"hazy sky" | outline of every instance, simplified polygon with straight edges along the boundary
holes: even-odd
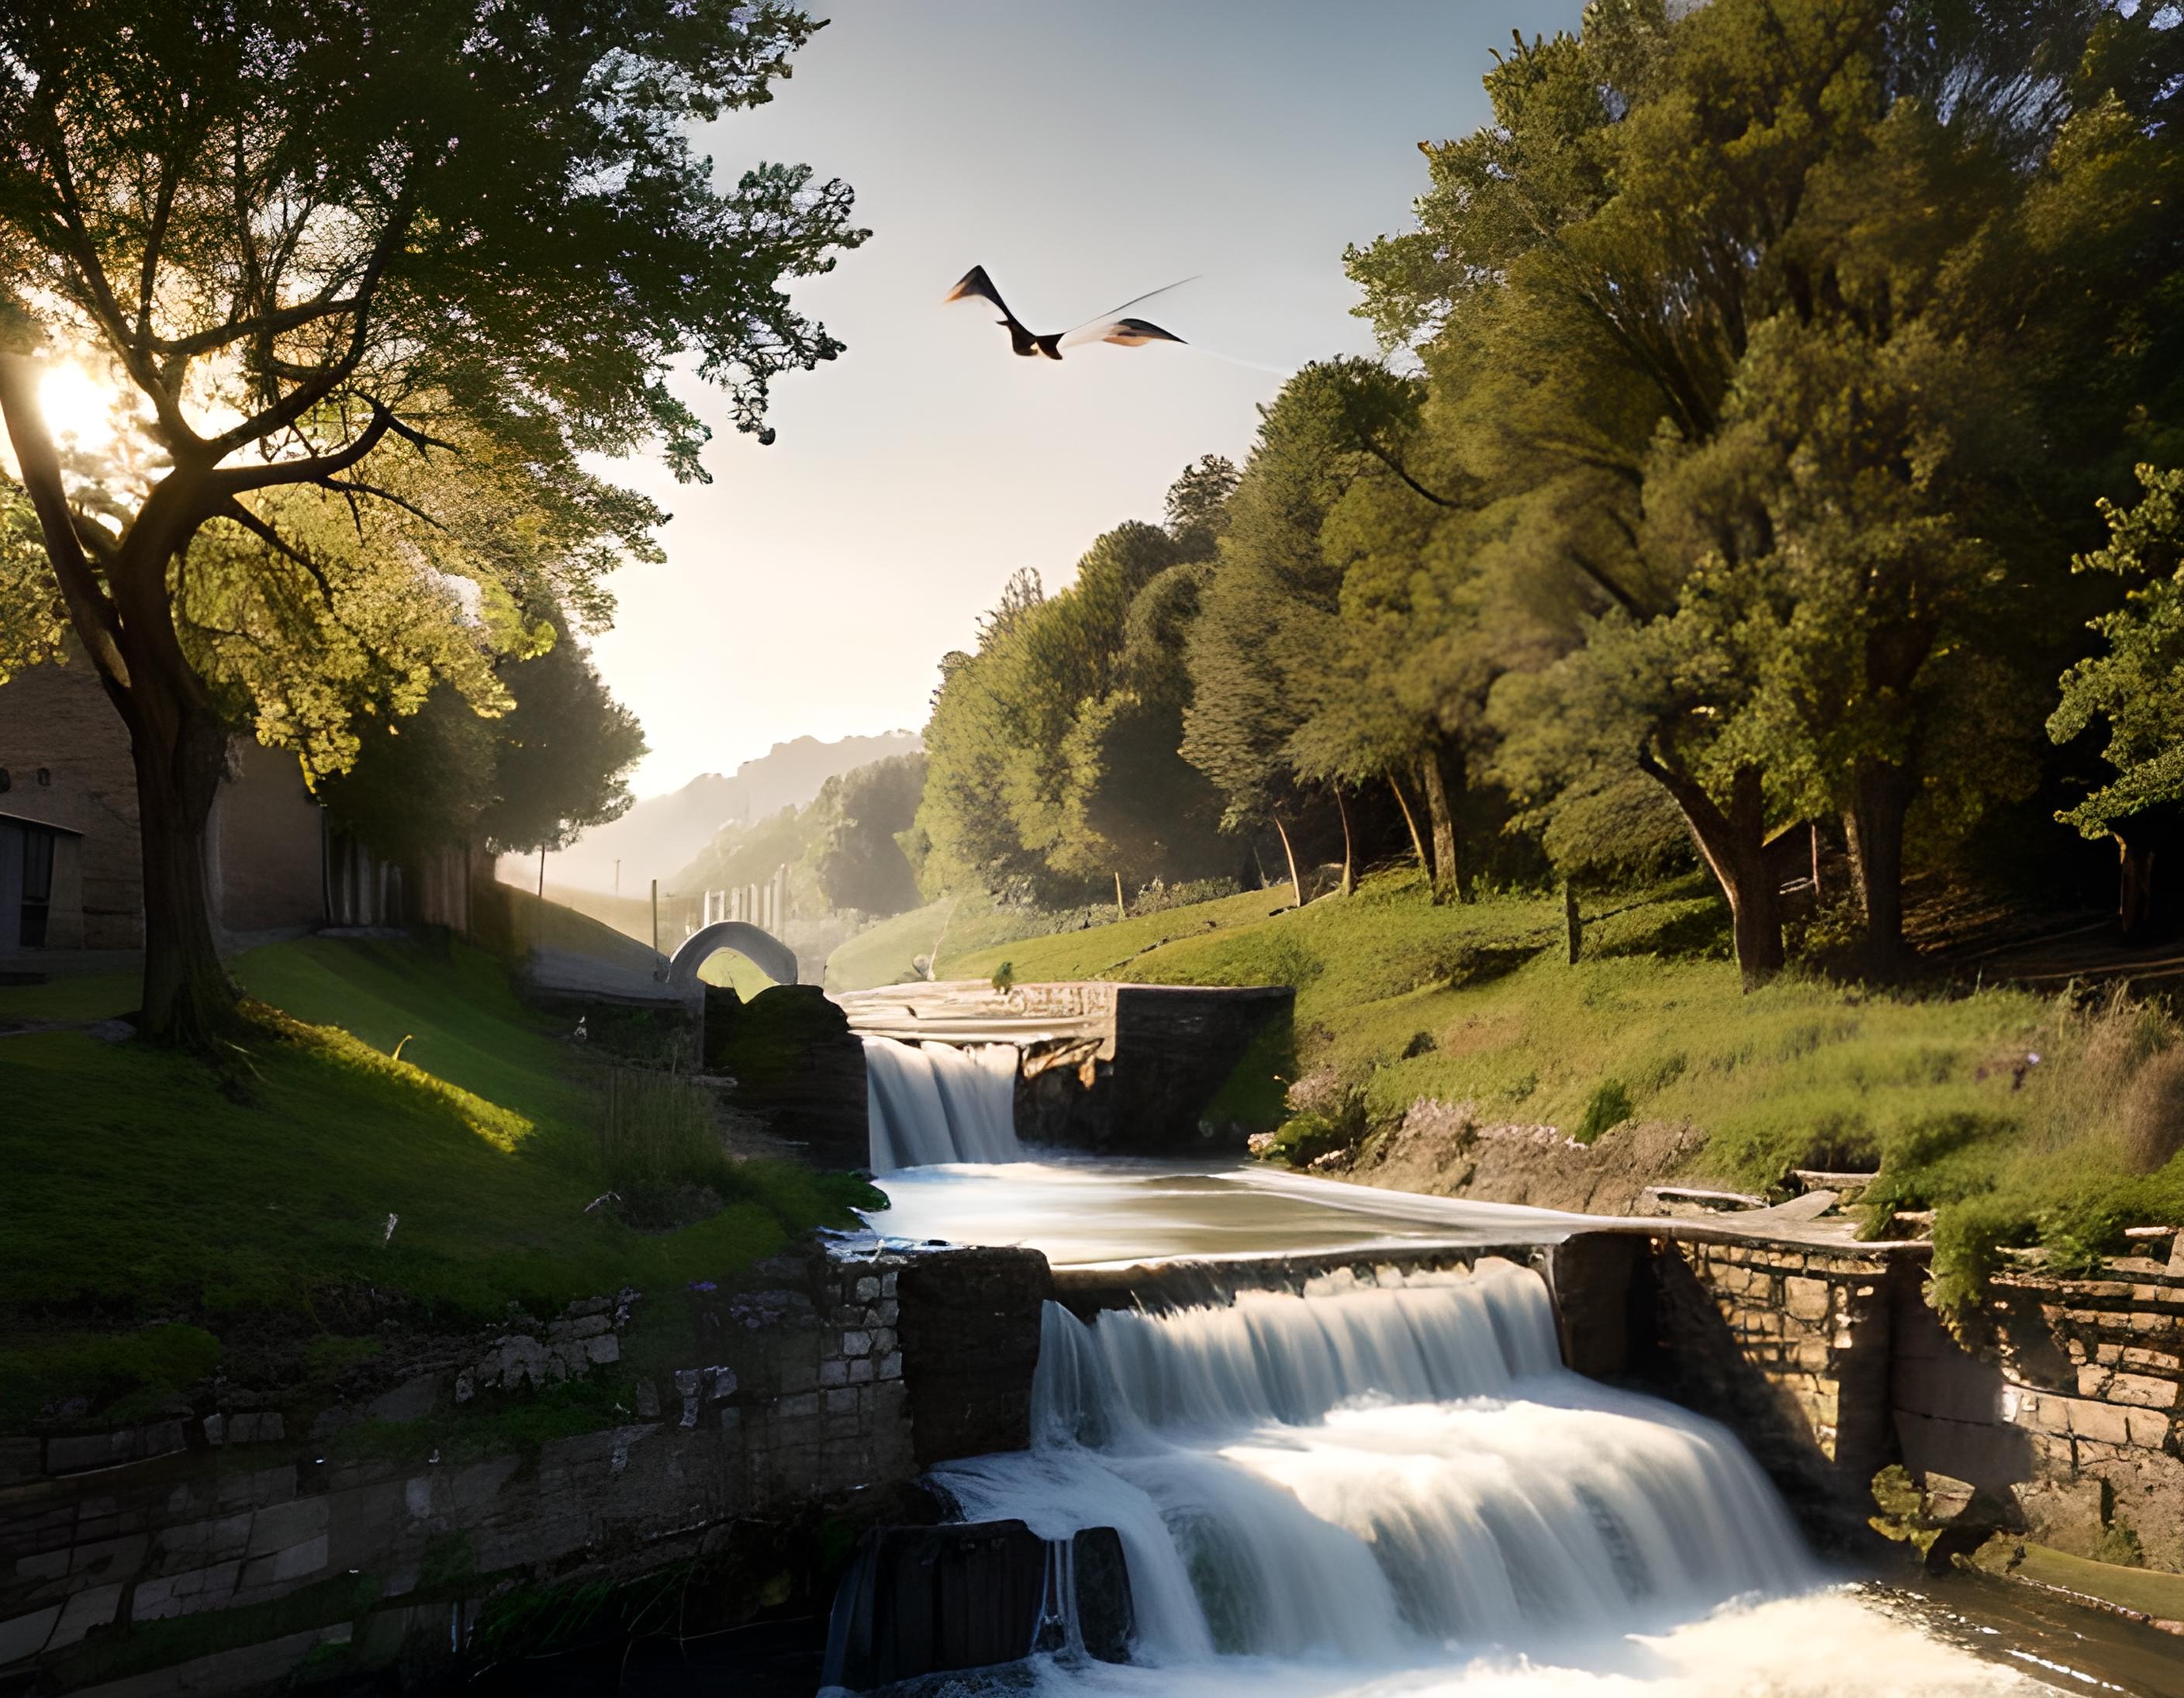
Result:
[[[771,449],[722,427],[706,459],[714,483],[685,488],[649,465],[621,472],[671,508],[666,563],[617,575],[618,621],[593,651],[615,693],[642,716],[651,749],[635,785],[646,796],[763,753],[777,740],[922,727],[942,653],[964,645],[1011,572],[1030,565],[1055,589],[1097,532],[1127,518],[1157,519],[1163,490],[1188,461],[1211,451],[1240,458],[1280,374],[1312,358],[1372,348],[1340,260],[1344,244],[1401,227],[1426,172],[1414,144],[1468,131],[1485,114],[1479,79],[1510,34],[1574,26],[1580,0],[840,0],[771,106],[726,119],[705,140],[724,175],[760,159],[800,160],[852,183],[871,241],[797,295],[849,348],[839,361],[776,385]],[[1037,331],[1064,328],[1180,276],[1202,280],[1142,309],[1201,348],[1084,347],[1060,363],[1014,358],[989,312],[939,298],[973,262],[984,264],[1018,315]],[[723,409],[694,385],[690,398],[714,420]]]

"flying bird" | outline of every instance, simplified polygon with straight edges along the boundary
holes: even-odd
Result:
[[[999,321],[1010,333],[1015,354],[1022,357],[1041,355],[1060,361],[1064,348],[1096,341],[1127,347],[1139,347],[1152,342],[1184,342],[1184,339],[1142,319],[1124,315],[1128,309],[1181,284],[1171,284],[1134,298],[1111,312],[1067,331],[1043,334],[1031,333],[1010,310],[982,265],[974,265],[944,298],[944,304],[972,298],[988,301],[1003,315]]]

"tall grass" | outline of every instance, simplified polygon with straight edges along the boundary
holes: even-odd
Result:
[[[728,1163],[709,1094],[674,1073],[615,1065],[607,1069],[603,1095],[601,1152],[604,1180],[611,1189],[627,1193],[669,1189],[685,1184],[719,1183]]]

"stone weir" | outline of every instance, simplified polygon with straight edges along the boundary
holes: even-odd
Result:
[[[1448,1270],[1496,1255],[1539,1270],[1554,1295],[1566,1365],[1591,1377],[1652,1392],[1724,1422],[1754,1454],[1817,1542],[1838,1550],[1869,1543],[1876,1474],[1898,1466],[1921,1492],[1939,1562],[2003,1531],[2077,1555],[2114,1560],[2120,1550],[2157,1571],[2184,1572],[2184,1233],[2170,1258],[2120,1257],[2096,1278],[2064,1278],[2029,1265],[2006,1268],[1993,1278],[1987,1300],[1953,1334],[1926,1302],[1930,1245],[1754,1233],[1693,1221],[1608,1222],[1548,1243],[1400,1244],[1380,1250],[1056,1269],[1051,1294],[1084,1319],[1104,1309],[1167,1309],[1228,1302],[1240,1289],[1299,1291],[1330,1276],[1371,1284],[1384,1271]]]
[[[1242,1145],[1250,1131],[1252,1087],[1288,1073],[1295,991],[1285,986],[1218,988],[1078,982],[1000,985],[978,981],[904,984],[835,995],[854,1033],[908,1042],[967,1044],[1008,1042],[1023,1051],[1016,1115],[1018,1134],[1027,1142],[1105,1153],[1173,1155]]]

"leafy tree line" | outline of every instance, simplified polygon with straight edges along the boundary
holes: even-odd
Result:
[[[1814,821],[1846,852],[1864,965],[1885,974],[1902,963],[1906,875],[1965,856],[2036,804],[2129,846],[2184,799],[2176,690],[2176,469],[2184,460],[2184,34],[2173,9],[2094,0],[1724,0],[1691,9],[1652,0],[1595,0],[1576,35],[1513,44],[1485,80],[1493,120],[1471,136],[1424,146],[1430,177],[1411,225],[1346,256],[1390,360],[1310,365],[1267,409],[1208,558],[1194,564],[1176,750],[1217,790],[1224,827],[1273,827],[1369,793],[1397,801],[1440,899],[1462,899],[1474,860],[1520,839],[1562,876],[1611,880],[1696,854],[1723,889],[1747,983],[1765,980],[1785,960],[1778,832]],[[1082,865],[1049,799],[1098,782],[1050,777],[1056,720],[1000,704],[1048,699],[1059,675],[1028,675],[1031,612],[996,614],[975,657],[950,657],[935,714],[933,787],[967,803],[933,839],[988,878],[1064,877]]]
[[[913,828],[927,783],[927,756],[915,753],[881,760],[827,778],[811,803],[723,827],[695,860],[671,882],[679,895],[765,883],[783,866],[788,867],[788,917],[812,919],[852,913],[871,918],[891,916],[922,903],[913,852],[922,857],[924,849]]]

